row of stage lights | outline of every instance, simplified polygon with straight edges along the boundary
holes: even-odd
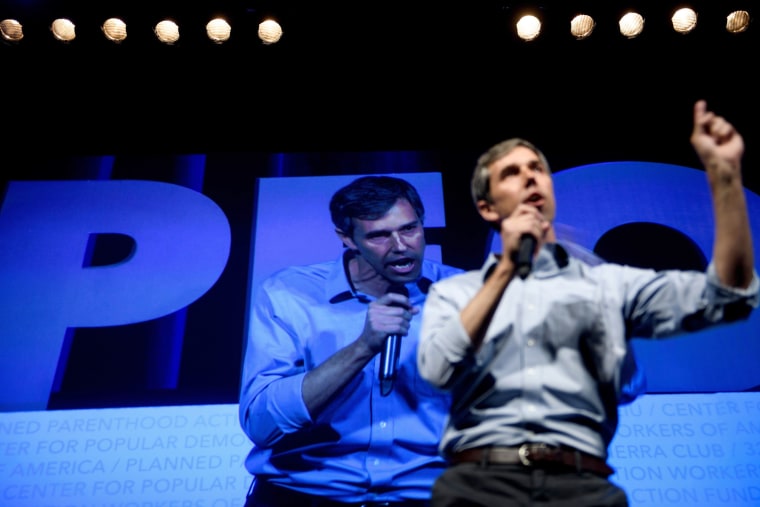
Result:
[[[636,38],[643,33],[645,22],[644,16],[639,11],[631,10],[621,15],[618,21],[618,28],[621,35],[630,39]],[[681,7],[672,12],[670,22],[674,31],[681,34],[688,34],[697,27],[698,13],[690,7]],[[525,41],[532,41],[540,36],[542,28],[542,20],[534,14],[526,14],[519,17],[515,24],[515,31],[519,38]],[[590,37],[596,27],[596,21],[591,15],[581,13],[575,15],[570,22],[570,32],[573,37],[579,40]],[[727,14],[725,28],[728,33],[740,33],[745,31],[749,28],[750,18],[749,12],[744,10],[735,10]]]
[[[232,27],[224,17],[217,17],[210,20],[205,26],[207,38],[214,43],[220,44],[230,40]],[[127,24],[122,18],[112,17],[104,21],[100,28],[105,38],[115,43],[121,43],[127,39]],[[167,18],[157,23],[153,28],[153,33],[160,42],[170,45],[177,43],[180,38],[179,26],[173,19]],[[75,23],[69,18],[57,18],[50,24],[50,30],[54,38],[63,43],[73,42],[77,36]],[[277,43],[282,36],[283,30],[279,22],[272,18],[267,18],[258,24],[258,36],[261,42],[268,45]],[[5,19],[0,22],[0,35],[6,41],[14,43],[20,43],[25,37],[22,23],[15,19]]]
[[[537,14],[524,14],[515,21],[514,31],[521,40],[530,41],[537,39],[542,32],[542,20]],[[620,34],[627,38],[636,38],[644,31],[645,19],[641,13],[634,11],[628,11],[619,18],[618,22]],[[672,13],[671,22],[673,30],[678,33],[687,34],[697,27],[698,13],[690,7],[682,7]],[[206,24],[206,35],[212,43],[222,44],[231,38],[232,27],[224,17],[216,17]],[[588,14],[581,13],[574,16],[570,22],[570,34],[577,39],[584,39],[592,35],[597,24],[595,18]],[[153,27],[154,34],[160,42],[170,45],[177,43],[180,38],[179,25],[172,19],[164,19]],[[68,43],[76,39],[76,25],[69,18],[57,18],[50,24],[50,31],[55,39],[64,43]],[[127,23],[121,19],[113,17],[106,20],[100,27],[105,38],[115,43],[120,43],[127,39]],[[266,18],[258,26],[258,36],[261,42],[267,45],[277,43],[283,35],[283,30],[279,22],[273,18]],[[23,24],[15,19],[8,18],[0,21],[0,35],[6,41],[13,43],[20,43],[25,37]],[[738,10],[727,13],[725,28],[728,33],[740,33],[749,29],[750,15],[747,10]]]

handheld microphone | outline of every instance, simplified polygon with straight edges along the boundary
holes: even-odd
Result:
[[[524,233],[521,237],[515,260],[517,273],[521,279],[525,279],[529,274],[532,268],[533,255],[535,250],[537,240],[532,234]]]
[[[386,339],[383,351],[381,351],[379,377],[380,387],[382,396],[386,396],[392,391],[393,385],[396,375],[397,366],[400,354],[401,336],[397,335],[389,335]],[[403,285],[391,285],[386,292],[401,294],[408,297],[408,289]]]

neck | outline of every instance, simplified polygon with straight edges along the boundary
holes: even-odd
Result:
[[[348,262],[348,273],[352,284],[355,289],[372,296],[379,297],[386,293],[391,283],[378,273],[360,256],[354,255]]]
[[[545,233],[544,232],[543,242],[546,243],[556,243],[556,234],[553,223],[552,223]]]

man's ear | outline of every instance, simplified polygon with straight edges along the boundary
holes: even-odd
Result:
[[[336,234],[343,244],[346,247],[352,250],[357,250],[356,246],[352,238],[344,233],[342,230],[336,228],[335,231]]]
[[[482,218],[487,222],[492,223],[497,222],[499,218],[498,212],[494,209],[491,203],[484,199],[482,199],[477,201],[477,209]]]

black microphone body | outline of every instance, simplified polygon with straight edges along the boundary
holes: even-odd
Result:
[[[400,354],[401,342],[401,336],[397,335],[389,335],[386,339],[384,347],[381,353],[379,375],[379,379],[381,391],[381,395],[386,396],[392,391],[396,373],[397,366]],[[408,289],[403,285],[391,285],[387,291],[403,295],[408,297]]]
[[[533,255],[536,247],[537,240],[532,234],[524,233],[521,237],[515,260],[517,273],[521,279],[525,279],[529,274],[532,268]]]

